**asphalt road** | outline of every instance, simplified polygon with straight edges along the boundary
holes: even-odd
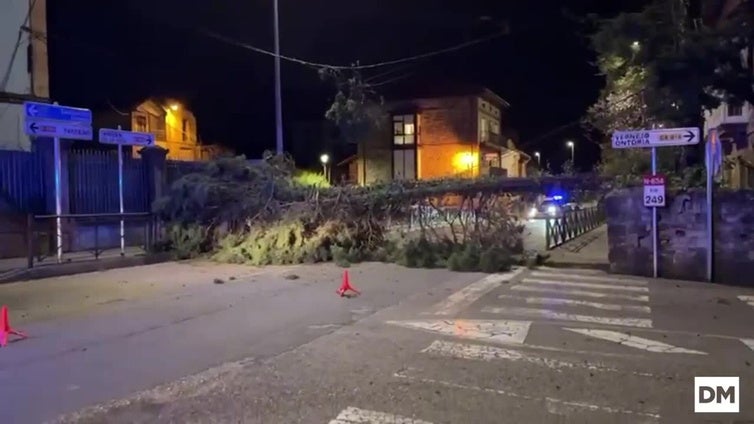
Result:
[[[291,350],[357,321],[417,293],[439,297],[438,284],[447,279],[456,288],[479,278],[480,274],[458,274],[443,270],[407,270],[394,265],[364,264],[350,270],[351,282],[365,295],[351,299],[340,298],[335,292],[341,281],[342,270],[332,265],[289,267],[243,273],[234,268],[234,280],[220,267],[164,264],[158,266],[109,271],[81,276],[0,286],[0,304],[8,304],[13,312],[26,311],[14,324],[32,337],[0,349],[0,424],[43,422],[90,405],[120,397],[233,361],[263,360]],[[60,306],[46,296],[69,296]],[[212,278],[222,274],[224,284],[214,284]],[[64,293],[65,284],[82,296]],[[90,296],[99,298],[98,306],[89,304]],[[102,286],[115,286],[117,291],[103,290]],[[37,314],[37,320],[29,319],[26,314]],[[127,422],[151,422],[147,419]]]
[[[69,415],[64,422],[93,423],[179,422],[310,423],[601,423],[754,423],[754,328],[754,294],[753,290],[697,283],[617,277],[586,271],[544,269],[499,276],[443,275],[427,272],[424,283],[401,280],[403,302],[382,308],[368,289],[360,299],[337,299],[335,304],[317,290],[305,287],[284,289],[288,296],[282,301],[260,294],[256,310],[222,320],[233,327],[213,337],[216,343],[234,343],[243,322],[265,321],[281,315],[280,308],[298,318],[273,325],[286,342],[262,355],[256,352],[268,342],[245,339],[248,359],[226,363],[208,371]],[[738,414],[694,414],[694,376],[739,376]],[[200,352],[170,348],[167,356],[154,349],[159,337],[138,336],[140,342],[111,353],[121,359],[135,354],[141,361],[129,361],[130,373],[139,374],[156,367],[144,361],[149,356],[163,368]],[[186,332],[151,330],[179,342],[216,325],[199,315]],[[336,315],[309,313],[309,301],[318,309],[352,310],[356,307],[369,308],[363,319],[331,321]],[[308,336],[294,333],[313,324],[310,314],[317,317],[317,324],[338,326],[337,330]],[[99,363],[88,360],[85,353],[78,353],[80,364],[97,367],[95,373],[118,367],[115,360]],[[197,348],[202,352],[212,344],[209,340]],[[11,405],[23,405],[17,395]],[[110,377],[105,387],[117,385]]]

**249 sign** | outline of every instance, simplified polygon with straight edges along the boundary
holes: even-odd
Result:
[[[644,184],[643,201],[645,207],[666,207],[665,182],[665,175],[654,174],[656,175],[646,175],[643,179]]]

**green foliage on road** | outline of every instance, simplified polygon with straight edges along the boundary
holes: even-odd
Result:
[[[343,265],[368,260],[394,262],[413,267],[445,267],[461,271],[499,271],[507,269],[522,252],[522,226],[511,211],[517,203],[500,190],[499,179],[452,179],[427,182],[397,182],[367,187],[326,187],[310,177],[301,178],[288,157],[267,155],[263,163],[250,163],[243,158],[224,158],[206,164],[201,171],[183,176],[172,185],[164,198],[155,203],[154,208],[167,222],[170,248],[182,259],[210,254],[217,261],[258,265],[308,263],[334,260]]]
[[[689,11],[690,3],[676,0],[654,0],[638,12],[624,12],[610,19],[592,20],[597,25],[591,39],[600,73],[605,76],[605,86],[595,104],[588,110],[584,122],[589,130],[594,130],[602,135],[602,175],[615,178],[616,185],[632,184],[651,168],[648,152],[634,149],[612,150],[608,141],[611,133],[617,130],[664,127],[689,126],[702,127],[702,111],[715,109],[724,101],[731,103],[754,100],[754,76],[741,57],[741,52],[754,41],[754,4],[744,1],[726,20],[714,23],[704,23]],[[660,170],[673,177],[675,186],[691,187],[703,184],[703,157],[699,146],[660,149]],[[713,6],[714,2],[707,2],[704,7]]]

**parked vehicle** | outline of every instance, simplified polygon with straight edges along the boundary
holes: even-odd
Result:
[[[581,206],[574,202],[565,203],[562,196],[550,196],[552,197],[547,197],[538,205],[529,211],[529,219],[536,219],[555,218],[563,216],[564,213],[571,211],[576,211],[581,209]]]

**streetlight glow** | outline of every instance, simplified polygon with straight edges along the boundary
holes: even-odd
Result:
[[[566,143],[567,147],[571,149],[571,161],[572,165],[574,163],[574,159],[575,143],[572,141],[567,141]]]
[[[536,151],[538,152],[534,152],[534,156],[536,157],[538,164],[539,165],[541,165],[541,156],[540,152]]]
[[[323,165],[326,165],[329,161],[329,155],[325,154],[323,154],[320,156],[320,160]]]

